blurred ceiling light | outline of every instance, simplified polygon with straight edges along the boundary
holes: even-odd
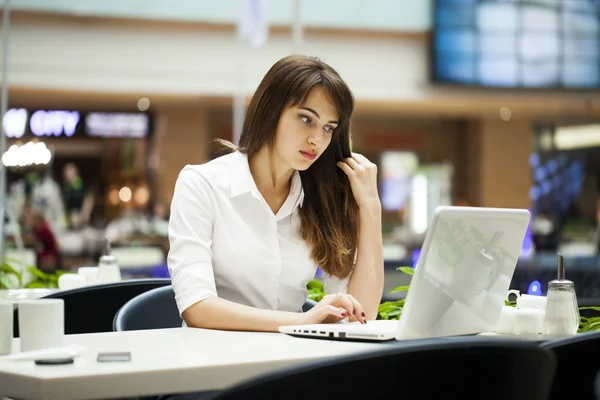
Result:
[[[112,189],[111,191],[110,189],[109,195],[108,195],[110,203],[114,205],[118,205],[119,201],[120,201],[119,196],[119,191],[116,189]]]
[[[2,155],[2,162],[5,167],[23,167],[33,165],[44,165],[49,164],[52,158],[52,154],[44,142],[29,142],[21,146],[14,144]]]
[[[140,186],[135,192],[134,196],[134,200],[137,204],[141,205],[145,205],[149,200],[150,196],[150,193],[148,188],[144,186]]]
[[[23,137],[26,129],[28,114],[26,109],[22,108],[17,109],[13,108],[8,110],[4,116],[3,121],[3,126],[6,136],[10,138],[19,138]]]
[[[566,150],[582,148],[596,147],[600,147],[600,124],[593,124],[589,125],[586,125],[556,128],[554,135],[554,144],[557,149],[562,150]]]
[[[128,202],[131,200],[132,196],[132,192],[130,188],[126,186],[124,187],[122,187],[119,191],[119,199],[123,202]]]
[[[500,115],[501,119],[507,122],[511,119],[512,114],[511,110],[507,107],[501,107],[500,111]]]
[[[143,112],[149,109],[150,105],[150,101],[148,98],[144,97],[138,100],[137,105],[139,111]]]

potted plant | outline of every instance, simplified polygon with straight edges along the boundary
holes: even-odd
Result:
[[[40,270],[33,265],[23,266],[20,260],[5,258],[1,264],[0,269],[0,290],[19,289],[48,288],[58,288],[58,281],[59,277],[68,272],[66,271],[58,270],[53,273],[47,273]],[[26,271],[32,276],[32,279],[26,282],[21,271]]]

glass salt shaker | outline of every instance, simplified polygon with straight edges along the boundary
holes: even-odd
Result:
[[[564,257],[558,253],[558,278],[549,282],[548,287],[546,312],[544,321],[546,334],[550,336],[566,336],[576,334],[580,323],[580,317],[577,299],[574,287],[574,282],[566,279]]]

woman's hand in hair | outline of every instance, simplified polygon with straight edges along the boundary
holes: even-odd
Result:
[[[367,206],[375,205],[380,206],[380,202],[377,187],[377,166],[362,155],[357,153],[352,153],[352,157],[345,158],[341,161],[337,162],[337,166],[345,172],[349,179],[354,197],[360,208]]]
[[[354,318],[359,322],[366,323],[366,317],[362,306],[354,297],[348,294],[341,293],[334,295],[327,295],[316,305],[310,310],[299,315],[296,325],[323,323],[336,323],[348,318]]]

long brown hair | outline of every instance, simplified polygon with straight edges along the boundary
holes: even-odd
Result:
[[[279,118],[285,108],[302,104],[311,90],[316,87],[322,88],[334,104],[338,113],[339,125],[335,128],[330,145],[309,169],[300,172],[304,195],[304,200],[299,212],[301,223],[302,236],[311,249],[311,258],[325,273],[342,278],[348,276],[352,270],[354,257],[358,242],[359,209],[351,191],[349,179],[335,163],[350,155],[350,122],[354,105],[354,98],[348,86],[333,68],[316,58],[295,55],[283,58],[273,65],[259,85],[248,106],[239,143],[235,148],[251,157],[266,144],[272,151]],[[218,141],[230,147],[233,145],[223,141]]]

